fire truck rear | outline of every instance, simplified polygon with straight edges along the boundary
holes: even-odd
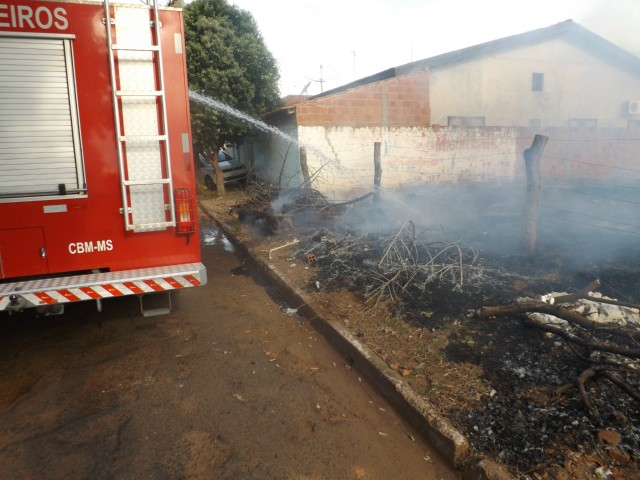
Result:
[[[95,299],[100,310],[102,299],[126,295],[167,294],[173,290],[205,284],[207,274],[200,260],[188,96],[182,9],[178,8],[90,1],[52,1],[0,0],[0,311],[19,311],[33,306],[60,314],[65,303]],[[149,310],[141,299],[144,314],[167,312],[168,305]]]

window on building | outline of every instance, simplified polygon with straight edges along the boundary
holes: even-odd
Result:
[[[544,73],[533,73],[532,76],[532,91],[536,91],[540,92],[544,91]]]
[[[0,198],[8,198],[77,194],[86,192],[81,151],[71,40],[67,38],[6,37],[0,35],[0,82],[3,86],[0,98]]]
[[[481,127],[485,126],[485,117],[479,117],[457,116],[448,116],[448,126],[471,127]]]
[[[570,118],[568,122],[568,126],[570,127],[593,128],[597,127],[598,122],[597,119],[581,118]]]

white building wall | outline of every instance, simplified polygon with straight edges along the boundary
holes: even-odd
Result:
[[[252,167],[254,171],[270,182],[285,188],[296,188],[303,183],[300,167],[299,144],[297,140],[298,134],[295,123],[295,117],[292,115],[276,127],[285,135],[281,136],[271,133],[262,135],[253,143],[252,154]]]
[[[432,69],[430,80],[430,98],[433,124],[447,125],[448,116],[485,117],[487,126],[529,126],[531,121],[539,120],[542,127],[567,126],[570,118],[598,119],[598,127],[626,127],[630,117],[622,112],[624,101],[640,99],[640,79],[631,75],[593,55],[560,39],[555,39],[536,45],[517,49],[476,60],[472,59],[454,66]],[[532,76],[534,72],[544,74],[544,92],[532,92]]]

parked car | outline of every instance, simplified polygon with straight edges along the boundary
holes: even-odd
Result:
[[[219,149],[218,155],[218,162],[223,174],[225,184],[233,182],[246,182],[248,174],[247,168],[239,161],[232,156],[230,150]],[[205,152],[198,155],[200,167],[200,171],[203,176],[205,184],[210,190],[216,190],[216,174],[213,167],[209,161]]]

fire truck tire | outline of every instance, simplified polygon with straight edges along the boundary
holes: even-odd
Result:
[[[215,191],[216,189],[216,183],[214,179],[211,176],[207,175],[206,175],[204,181],[205,179],[205,185],[206,185],[208,189]]]

